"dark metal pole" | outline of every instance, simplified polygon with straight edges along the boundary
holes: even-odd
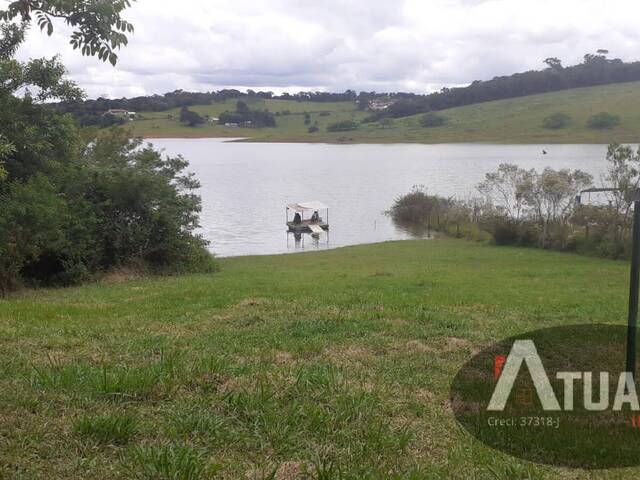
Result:
[[[629,300],[627,346],[626,371],[631,373],[635,380],[636,368],[636,351],[637,329],[638,304],[640,281],[640,198],[639,196],[640,192],[636,192],[634,199],[633,232],[632,237],[632,247]]]
[[[636,356],[637,334],[638,310],[640,279],[640,189],[634,193],[633,203],[634,209],[632,231],[632,246],[631,259],[630,282],[627,338],[626,354],[626,372],[631,373],[635,381],[636,371]],[[583,190],[576,198],[576,203],[581,204],[581,198],[584,193],[601,192],[620,191],[616,188],[598,188]]]

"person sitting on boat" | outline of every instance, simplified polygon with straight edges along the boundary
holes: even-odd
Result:
[[[321,220],[320,219],[318,211],[314,211],[313,215],[312,213],[311,222],[313,223],[317,223]]]
[[[294,224],[298,225],[302,223],[302,219],[300,213],[296,213],[294,217],[293,222]]]

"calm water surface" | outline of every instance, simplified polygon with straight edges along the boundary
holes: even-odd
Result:
[[[495,170],[500,163],[515,163],[523,167],[541,169],[545,167],[581,169],[593,174],[597,184],[605,165],[606,145],[472,145],[468,144],[426,145],[403,144],[373,145],[281,144],[235,143],[219,139],[157,139],[152,142],[171,155],[182,154],[190,163],[190,167],[202,184],[203,211],[201,215],[202,233],[211,243],[211,249],[220,256],[284,253],[411,238],[409,234],[396,227],[384,213],[398,196],[410,190],[415,185],[425,185],[431,193],[464,198],[473,196],[475,187],[489,171]],[[290,203],[317,200],[329,205],[330,234],[317,240],[305,234],[299,243],[285,231],[285,204]]]

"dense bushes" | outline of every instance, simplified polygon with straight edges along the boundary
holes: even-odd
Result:
[[[447,117],[431,112],[420,117],[420,125],[425,128],[431,128],[438,127],[446,125],[448,121]]]
[[[219,117],[219,124],[234,123],[241,125],[257,127],[276,127],[276,120],[274,115],[270,112],[266,110],[251,110],[247,104],[241,100],[236,103],[236,112],[224,112]]]
[[[196,112],[191,110],[184,106],[180,111],[180,122],[186,124],[190,127],[195,127],[201,125],[205,123],[205,119],[201,115]]]
[[[587,127],[594,129],[606,129],[613,128],[620,124],[620,119],[618,116],[605,112],[600,112],[590,117],[587,122]]]
[[[0,292],[22,284],[41,285],[69,284],[83,280],[95,273],[125,266],[157,272],[194,271],[212,271],[216,267],[206,249],[206,243],[195,233],[200,207],[200,198],[192,193],[199,185],[192,177],[183,173],[188,163],[181,158],[164,158],[149,146],[143,148],[140,141],[130,141],[125,131],[113,130],[109,134],[95,140],[78,156],[53,175],[37,173],[23,180],[17,179],[9,169],[9,181],[0,188],[3,208],[0,212]]]
[[[327,131],[332,132],[337,132],[352,131],[357,129],[358,125],[355,121],[351,120],[347,120],[338,122],[331,124],[327,127]]]
[[[116,128],[95,138],[83,139],[72,117],[57,113],[46,101],[52,98],[78,99],[82,93],[64,78],[64,67],[56,60],[35,60],[23,64],[11,58],[24,36],[20,26],[4,26],[0,25],[0,69],[6,77],[5,88],[0,90],[0,251],[0,293],[21,285],[64,285],[81,281],[97,273],[124,266],[159,272],[192,271],[212,271],[216,266],[203,241],[196,233],[201,200],[193,193],[198,187],[197,181],[185,172],[187,162],[181,158],[166,158],[149,146],[143,146],[140,140],[130,140],[127,132]],[[29,91],[39,92],[35,98]],[[27,92],[20,97],[16,92]]]
[[[445,201],[442,197],[428,195],[424,189],[415,186],[413,191],[398,198],[390,210],[392,217],[399,222],[424,224],[430,227],[435,216]]]
[[[112,130],[109,134],[99,139],[88,148],[84,157],[88,172],[88,180],[85,197],[89,201],[97,229],[97,248],[93,256],[100,266],[116,266],[129,261],[137,261],[156,269],[187,268],[206,243],[193,233],[198,225],[198,214],[200,210],[200,198],[192,192],[200,186],[192,175],[183,173],[188,164],[182,157],[164,158],[150,146],[142,147],[140,140],[131,141],[124,131]]]
[[[494,208],[491,204],[477,200],[466,202],[428,194],[424,186],[414,186],[412,191],[399,197],[388,212],[396,224],[406,230],[421,233],[429,230],[442,232],[457,237],[465,237],[484,240],[487,236],[480,226],[481,219],[492,215]]]
[[[559,112],[551,115],[545,118],[543,122],[543,127],[547,129],[562,129],[567,127],[571,121],[571,117],[563,113]]]
[[[581,171],[545,169],[541,172],[522,169],[514,165],[502,164],[496,172],[489,173],[477,189],[482,196],[465,202],[426,194],[425,188],[417,188],[396,200],[389,213],[399,226],[412,225],[468,238],[482,238],[482,232],[489,234],[496,245],[512,245],[544,248],[619,258],[628,257],[630,249],[631,204],[634,193],[640,186],[640,155],[627,146],[611,145],[607,154],[608,168],[603,180],[614,190],[598,204],[584,205],[576,201],[581,191],[590,187],[592,183],[591,176]]]

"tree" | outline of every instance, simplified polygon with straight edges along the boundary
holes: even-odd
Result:
[[[190,127],[195,127],[205,123],[205,119],[196,112],[189,110],[186,106],[181,109],[180,116],[180,122],[185,123]]]
[[[550,69],[558,71],[563,69],[562,63],[561,60],[555,57],[552,57],[545,59],[543,63],[545,63]]]
[[[250,112],[250,108],[248,106],[244,101],[240,100],[239,100],[236,105],[236,111],[240,114],[245,115],[249,113]]]
[[[0,182],[3,182],[7,178],[7,173],[3,159],[15,151],[15,147],[10,143],[3,138],[5,137],[0,136]]]
[[[126,34],[134,31],[134,26],[121,17],[122,12],[131,5],[134,0],[113,0],[109,1],[87,0],[15,0],[10,3],[5,10],[0,11],[0,21],[8,22],[17,19],[29,24],[35,17],[36,22],[40,29],[51,35],[54,30],[53,19],[61,19],[72,28],[70,43],[74,49],[79,49],[84,56],[97,56],[103,61],[108,61],[115,66],[118,57],[115,51],[128,44],[128,40]]]
[[[565,169],[557,171],[550,168],[545,168],[542,173],[533,171],[527,182],[522,188],[521,193],[524,202],[531,210],[532,219],[540,226],[540,238],[539,243],[542,248],[547,247],[549,239],[549,232],[551,224],[565,224],[570,217],[575,200],[579,192],[591,186],[593,179],[591,175],[579,170],[572,171]]]
[[[616,115],[611,114],[607,112],[600,112],[590,117],[587,122],[587,127],[594,129],[610,129],[620,124],[620,117]]]
[[[529,189],[536,171],[522,169],[516,165],[510,164],[500,164],[496,172],[487,173],[483,182],[478,185],[477,189],[488,201],[498,206],[508,218],[517,222],[522,218],[525,212],[525,200],[524,195],[525,191]]]
[[[605,65],[609,63],[607,59],[607,54],[608,56],[609,51],[605,49],[600,49],[596,51],[596,54],[586,54],[584,57],[584,65]]]
[[[112,129],[87,147],[84,158],[89,175],[87,194],[93,215],[97,220],[96,250],[99,256],[95,259],[102,266],[122,265],[137,259],[154,268],[176,267],[180,268],[191,266],[193,256],[202,258],[202,250],[207,243],[194,232],[199,226],[200,198],[193,193],[200,185],[193,175],[185,172],[188,164],[181,156],[165,158],[149,145],[144,146],[141,139],[130,140],[128,133],[121,129]]]
[[[358,128],[358,124],[352,120],[343,120],[345,121],[338,122],[331,124],[327,127],[327,131],[332,132],[340,132],[356,130]]]
[[[640,149],[636,152],[629,146],[625,145],[611,144],[608,148],[606,159],[608,164],[604,179],[608,188],[614,189],[614,191],[608,193],[613,208],[621,215],[624,220],[623,225],[628,224],[629,214],[635,193],[640,187]]]
[[[183,173],[187,163],[182,158],[164,158],[150,147],[143,147],[139,140],[131,141],[127,133],[114,131],[105,136],[83,138],[74,119],[55,110],[47,101],[58,99],[69,102],[77,101],[83,94],[77,86],[65,78],[65,69],[57,58],[19,62],[14,57],[32,17],[51,34],[53,18],[63,18],[74,28],[72,38],[85,54],[95,55],[115,63],[113,50],[124,44],[122,31],[133,31],[119,16],[127,1],[69,0],[11,1],[7,10],[0,13],[0,205],[0,292],[24,282],[35,285],[75,283],[94,273],[125,264],[133,264],[151,269],[172,270],[210,268],[212,264],[204,242],[195,232],[199,209],[199,199],[193,192],[197,185],[193,178]],[[10,19],[21,19],[22,23],[10,23]]]
[[[67,223],[68,205],[57,193],[56,189],[45,175],[37,175],[23,182],[12,182],[3,189],[0,198],[2,209],[0,213],[0,294],[20,284],[21,270],[36,261],[49,251],[63,248],[68,240],[65,231]]]
[[[569,124],[571,120],[570,116],[562,112],[558,112],[551,115],[545,118],[543,122],[543,127],[547,129],[561,129],[566,128]]]
[[[276,123],[275,116],[267,110],[251,110],[245,102],[240,100],[236,103],[236,112],[224,112],[219,115],[220,124],[231,123],[243,124],[244,126],[263,127],[275,127]]]

